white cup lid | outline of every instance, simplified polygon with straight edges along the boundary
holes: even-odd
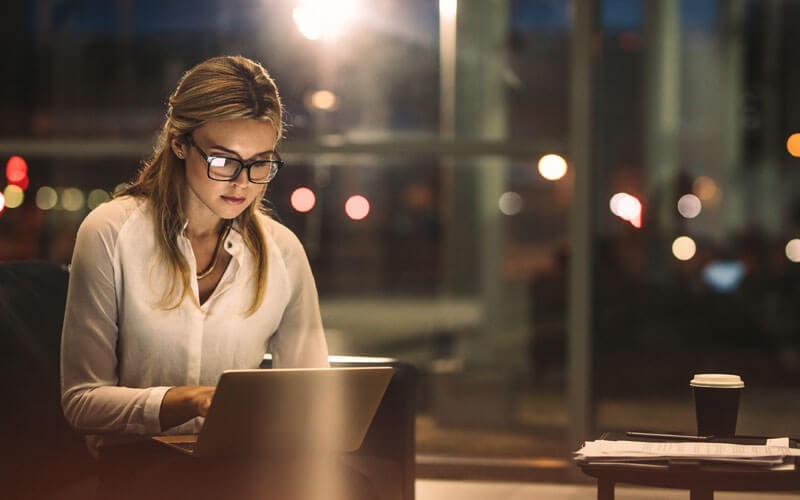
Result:
[[[739,375],[727,374],[695,374],[693,379],[691,380],[690,385],[694,387],[730,388],[744,388],[744,383]]]

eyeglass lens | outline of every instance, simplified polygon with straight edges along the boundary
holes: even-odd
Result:
[[[229,180],[233,179],[239,175],[241,170],[244,166],[240,161],[231,158],[208,156],[209,174],[214,180]],[[254,182],[267,182],[273,178],[276,174],[278,169],[277,160],[271,160],[269,161],[259,161],[251,163],[249,167],[249,179]]]

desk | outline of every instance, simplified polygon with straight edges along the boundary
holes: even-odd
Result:
[[[689,489],[691,500],[712,500],[716,491],[787,491],[800,490],[800,471],[762,470],[744,467],[719,465],[673,466],[666,468],[638,468],[634,465],[586,463],[578,465],[584,473],[597,479],[597,500],[614,500],[615,485],[619,483],[675,489]],[[603,435],[605,440],[616,436]]]

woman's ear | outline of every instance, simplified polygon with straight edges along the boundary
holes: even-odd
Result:
[[[170,145],[174,154],[180,159],[185,159],[187,150],[188,149],[186,143],[182,140],[174,136],[170,141]]]

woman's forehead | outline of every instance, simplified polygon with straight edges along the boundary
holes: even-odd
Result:
[[[235,151],[245,157],[249,155],[274,150],[277,139],[277,132],[274,126],[268,121],[249,119],[237,119],[235,120],[213,121],[207,123],[195,130],[194,135],[195,141],[201,141],[205,147],[222,146],[227,149]]]

